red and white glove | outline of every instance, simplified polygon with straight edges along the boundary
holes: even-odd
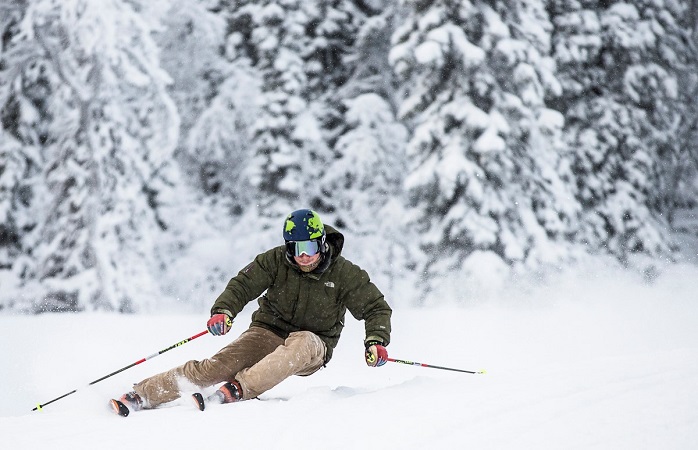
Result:
[[[365,344],[365,359],[368,366],[374,367],[378,367],[384,365],[388,360],[388,355],[387,350],[382,344],[382,342],[376,341],[367,341]]]
[[[223,313],[219,313],[211,316],[211,317],[207,322],[207,328],[209,332],[213,335],[218,336],[225,335],[230,329],[232,325],[232,320],[227,314]]]

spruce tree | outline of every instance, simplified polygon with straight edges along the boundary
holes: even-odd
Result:
[[[317,126],[308,110],[308,104],[304,94],[307,89],[307,77],[302,53],[308,41],[306,31],[310,21],[308,10],[312,11],[315,2],[292,1],[280,3],[269,1],[249,3],[234,11],[234,21],[246,23],[246,27],[239,35],[238,44],[241,55],[247,53],[261,77],[262,91],[259,100],[259,112],[252,127],[252,141],[253,155],[246,168],[251,182],[260,197],[259,213],[264,216],[277,219],[287,213],[288,205],[307,202],[309,198],[308,191],[313,172],[312,166],[318,138]]]
[[[564,89],[559,101],[559,108],[567,119],[565,133],[567,144],[573,151],[573,166],[576,182],[576,195],[584,210],[582,240],[592,248],[609,252],[626,262],[631,253],[661,254],[669,251],[669,239],[667,223],[672,186],[676,186],[674,177],[681,164],[681,152],[675,139],[682,112],[678,105],[676,69],[680,66],[684,49],[679,45],[681,30],[675,19],[685,12],[678,2],[662,2],[642,1],[633,3],[589,1],[583,4],[552,1],[551,10],[555,26],[554,51]]]
[[[558,262],[565,256],[565,241],[574,230],[574,218],[579,207],[571,197],[561,138],[562,116],[546,107],[546,99],[560,90],[552,62],[545,56],[549,48],[546,30],[551,29],[542,2],[522,2],[458,3],[436,0],[413,2],[411,14],[394,35],[391,61],[401,81],[403,99],[400,108],[401,117],[411,124],[413,132],[408,148],[410,163],[406,182],[409,198],[408,220],[414,224],[414,233],[419,236],[419,272],[425,276],[420,287],[433,294],[459,288],[446,278],[446,274],[459,273],[466,277],[470,274],[468,257],[495,259],[505,264],[538,266]]]
[[[171,3],[163,19],[165,28],[156,38],[162,50],[162,66],[174,80],[168,89],[177,105],[182,121],[176,156],[191,186],[195,188],[201,202],[210,209],[209,220],[216,216],[239,216],[252,202],[251,187],[245,174],[247,161],[252,153],[252,124],[258,113],[257,98],[260,94],[259,74],[250,65],[250,61],[236,49],[239,30],[230,31],[226,13],[218,6],[208,1],[179,0]]]
[[[270,219],[279,217],[287,212],[289,205],[322,207],[323,194],[318,181],[331,166],[334,156],[330,149],[338,137],[335,128],[341,120],[339,111],[343,99],[336,95],[336,89],[345,83],[351,70],[345,63],[344,58],[351,48],[354,37],[361,21],[361,14],[351,2],[315,0],[282,2],[240,2],[228,11],[230,28],[233,32],[229,40],[235,48],[236,61],[248,61],[261,80],[261,91],[258,101],[258,114],[252,126],[251,144],[254,155],[247,163],[246,172],[252,185],[260,198],[260,214]]]
[[[23,2],[11,2],[0,6],[0,34],[2,38],[0,57],[0,270],[0,308],[22,309],[38,292],[36,278],[38,262],[35,250],[41,238],[40,225],[49,194],[42,175],[44,156],[41,150],[47,139],[49,123],[46,98],[52,93],[52,78],[45,61],[41,57],[41,50],[32,40],[22,36],[22,19],[30,5]]]
[[[155,240],[168,226],[158,215],[159,194],[170,188],[163,176],[170,162],[176,138],[178,115],[164,88],[168,78],[158,67],[158,53],[151,36],[155,24],[140,16],[131,4],[116,0],[94,3],[35,0],[30,2],[11,44],[27,43],[37,55],[16,70],[15,86],[37,67],[41,75],[43,91],[41,107],[36,112],[40,122],[45,124],[40,144],[42,178],[45,182],[44,206],[37,218],[36,232],[38,239],[30,254],[35,263],[30,271],[36,294],[20,307],[37,311],[54,310],[111,309],[130,311],[158,296],[158,286],[152,270],[159,267],[154,255]]]

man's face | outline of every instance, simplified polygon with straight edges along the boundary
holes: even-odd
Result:
[[[320,257],[320,253],[316,253],[316,254],[312,256],[308,256],[307,254],[303,253],[299,256],[294,256],[294,261],[301,267],[307,266],[311,266],[318,261],[319,257]]]
[[[314,240],[300,241],[290,241],[286,242],[287,251],[293,256],[295,262],[303,272],[311,272],[320,264],[322,242],[314,238]]]

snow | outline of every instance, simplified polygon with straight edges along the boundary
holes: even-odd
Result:
[[[694,265],[679,265],[667,270],[650,285],[633,275],[600,267],[560,276],[548,284],[519,289],[494,301],[431,308],[395,307],[393,340],[388,349],[391,357],[469,370],[487,369],[487,374],[476,375],[391,363],[377,369],[364,366],[362,355],[363,326],[348,315],[346,329],[329,366],[311,377],[294,377],[261,396],[263,400],[215,406],[201,413],[184,399],[154,411],[135,413],[125,420],[107,411],[107,399],[127,391],[132,383],[190,359],[208,357],[246,328],[254,305],[248,305],[227,337],[206,335],[89,387],[88,383],[205,329],[206,312],[127,315],[101,313],[0,316],[4,339],[1,348],[0,434],[7,449],[122,449],[197,448],[212,446],[252,449],[412,449],[431,448],[538,449],[657,449],[683,449],[693,447],[698,432],[698,305],[695,301],[697,270]],[[74,389],[79,391],[34,413],[30,409]]]
[[[569,149],[559,138],[564,116],[541,108],[562,89],[587,91],[589,80],[572,72],[589,67],[604,42],[606,63],[671,60],[653,47],[671,41],[672,31],[644,18],[630,2],[611,5],[609,12],[582,10],[557,18],[556,58],[549,57],[549,26],[540,0],[499,13],[486,4],[446,11],[438,1],[424,12],[419,5],[374,16],[392,36],[390,50],[369,42],[333,53],[344,58],[389,59],[397,78],[378,90],[387,100],[378,105],[372,78],[355,72],[333,99],[363,93],[347,103],[345,131],[334,136],[339,158],[332,163],[334,199],[328,223],[348,223],[346,253],[370,272],[395,307],[392,357],[488,373],[473,375],[390,363],[379,369],[365,367],[362,357],[363,326],[347,316],[348,327],[329,367],[310,378],[292,378],[255,401],[197,411],[186,400],[122,420],[107,411],[106,400],[127,391],[134,382],[188,360],[210,356],[247,327],[253,304],[237,319],[230,337],[205,336],[89,387],[88,383],[202,331],[214,293],[258,251],[279,243],[279,230],[266,228],[281,208],[287,214],[286,194],[309,199],[315,186],[302,185],[297,169],[324,153],[315,117],[341,120],[326,109],[326,87],[317,87],[318,57],[305,62],[309,49],[332,50],[329,39],[308,40],[304,26],[319,23],[316,34],[366,33],[367,27],[340,23],[337,8],[322,16],[307,2],[298,10],[291,2],[220,10],[215,2],[176,2],[157,41],[166,4],[118,2],[60,2],[45,0],[9,8],[20,35],[7,28],[8,92],[21,106],[16,129],[53,132],[48,152],[28,138],[15,146],[15,133],[6,133],[2,148],[14,156],[0,183],[8,189],[32,187],[32,204],[16,210],[0,203],[0,215],[28,233],[17,246],[32,251],[15,258],[12,247],[0,256],[0,293],[14,310],[32,309],[52,286],[78,291],[88,311],[106,305],[87,301],[106,291],[110,307],[141,312],[140,316],[100,313],[24,316],[0,314],[4,340],[0,350],[0,428],[3,449],[172,448],[464,448],[669,448],[691,448],[698,435],[698,386],[696,274],[698,230],[685,228],[683,264],[667,268],[653,260],[645,278],[599,265],[539,283],[508,278],[512,269],[493,253],[472,248],[503,248],[508,258],[551,261],[558,248],[545,236],[583,233],[620,254],[620,242],[605,238],[608,222],[633,214],[611,232],[638,234],[647,246],[663,241],[642,203],[643,169],[651,163],[647,153],[637,152],[624,164],[612,161],[614,142],[629,134],[633,110],[609,101],[571,109],[583,128],[569,131],[579,160],[557,158]],[[80,187],[89,185],[89,152],[75,140],[79,116],[75,101],[105,111],[85,132],[94,141],[114,144],[94,149],[102,186],[93,197],[81,189],[65,200],[48,194],[72,176]],[[659,68],[638,65],[622,72],[633,99],[653,90],[671,96],[678,88]],[[179,181],[213,165],[210,182],[224,181],[219,193],[197,204]],[[581,197],[594,200],[579,231],[565,226],[576,219],[579,206],[566,188],[573,162],[583,184]],[[434,75],[447,50],[462,58],[465,71],[454,71],[448,81]],[[530,160],[499,154],[516,136],[530,136]],[[180,136],[189,140],[188,156],[199,163],[167,166]],[[66,279],[42,277],[42,269],[57,259],[73,262],[63,270],[80,274]],[[445,239],[465,244],[435,258],[417,246],[435,247]],[[428,229],[425,237],[402,235],[397,219]],[[47,235],[81,243],[60,256]],[[227,39],[225,59],[220,54],[228,18],[242,27]],[[547,208],[534,211],[516,200],[522,191]],[[520,183],[508,168],[542,174]],[[75,389],[76,393],[32,413],[31,408]],[[407,143],[415,166],[406,172],[401,154]],[[32,103],[46,81],[46,109]],[[591,173],[593,164],[610,159],[608,173]],[[423,274],[424,293],[415,292],[411,279]],[[262,179],[277,169],[290,171],[284,179]],[[467,179],[465,198],[453,204],[453,196]],[[156,215],[169,225],[170,235],[159,234]],[[93,97],[95,69],[100,73],[99,98]],[[406,209],[404,192],[422,204]],[[141,188],[157,193],[157,210]],[[510,63],[497,68],[493,50]],[[221,213],[243,205],[244,216]],[[42,29],[47,40],[39,46],[34,31]],[[22,286],[20,273],[39,274]],[[462,26],[480,21],[481,33]],[[631,178],[614,179],[614,166]],[[502,190],[492,179],[513,180]],[[82,262],[93,252],[100,263]],[[446,215],[428,213],[445,205]],[[84,202],[97,202],[73,214]],[[614,70],[600,79],[614,81]],[[243,59],[248,50],[256,62]]]
[[[441,45],[434,41],[426,41],[415,48],[415,57],[416,61],[420,64],[428,64],[434,62],[438,62],[440,66],[443,62],[443,53],[441,50]]]

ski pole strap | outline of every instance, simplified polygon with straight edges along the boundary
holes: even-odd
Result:
[[[416,362],[392,358],[388,358],[387,361],[392,362],[408,365],[418,366],[443,370],[454,371],[463,373],[478,374],[483,374],[487,372],[484,370],[476,371],[472,371],[452,368]]]

